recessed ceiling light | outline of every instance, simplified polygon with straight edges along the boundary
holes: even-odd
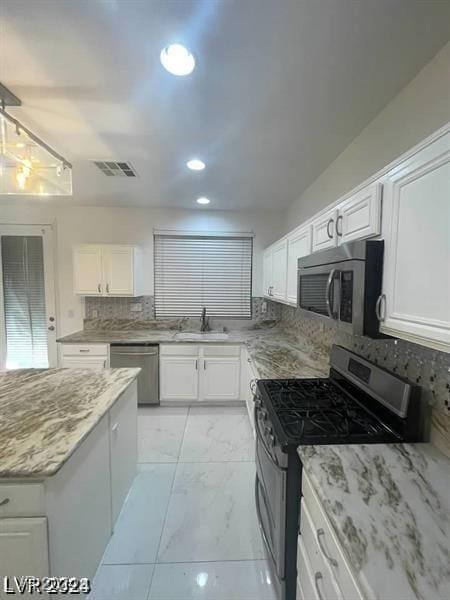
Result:
[[[195,64],[195,58],[186,47],[180,44],[171,44],[162,49],[160,56],[160,60],[165,69],[172,74],[178,76],[185,76],[190,74],[194,70]]]
[[[197,203],[202,205],[206,205],[210,203],[210,200],[208,198],[204,197],[201,197],[196,200]]]
[[[188,161],[187,161],[186,165],[190,170],[199,171],[204,170],[206,165],[205,164],[202,160],[196,159],[192,159]]]

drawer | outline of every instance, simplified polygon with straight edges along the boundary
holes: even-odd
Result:
[[[174,343],[175,344],[164,344],[160,345],[160,355],[171,356],[198,356],[200,349],[198,345],[194,344],[182,343],[178,344]]]
[[[312,536],[323,558],[334,578],[342,594],[345,599],[362,599],[363,597],[359,589],[353,574],[334,531],[308,478],[303,470],[302,481],[302,508],[306,506],[306,511],[313,530]],[[305,527],[309,521],[306,518]]]
[[[208,357],[221,357],[225,356],[234,357],[239,357],[241,352],[240,346],[224,345],[217,345],[210,344],[202,346],[203,356]]]
[[[98,356],[107,357],[109,353],[109,346],[106,344],[61,344],[61,356]]]
[[[45,515],[45,501],[44,488],[42,484],[34,484],[24,483],[22,484],[4,484],[0,485],[0,518],[3,517],[41,516]]]
[[[320,574],[319,581],[317,581],[321,594],[325,598],[331,598],[342,599],[342,595],[339,589],[332,573],[321,550],[317,537],[317,533],[303,499],[301,505],[300,530],[300,539],[305,550],[313,573],[313,581],[316,576],[316,572]]]

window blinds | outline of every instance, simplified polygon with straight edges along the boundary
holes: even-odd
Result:
[[[155,314],[157,318],[200,317],[202,308],[206,307],[208,315],[219,318],[251,318],[252,251],[253,243],[252,237],[222,237],[167,235],[154,235],[155,285]]]
[[[6,364],[6,369],[23,368],[48,368],[46,315],[44,276],[43,245],[41,237],[29,236],[1,236],[1,254],[3,277],[3,293],[7,359]]]

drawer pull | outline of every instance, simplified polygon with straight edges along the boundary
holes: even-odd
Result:
[[[0,502],[0,506],[4,506],[8,504],[10,502],[10,498],[6,498],[1,501]]]
[[[82,353],[89,353],[90,351],[90,349],[79,349],[79,352]]]
[[[116,434],[118,433],[119,425],[119,424],[117,421],[112,427],[112,432]]]
[[[325,535],[325,531],[321,528],[317,530],[317,540],[321,551],[325,558],[329,561],[331,565],[337,568],[338,567],[338,563],[336,559],[328,555],[322,544],[322,541],[321,536]]]
[[[323,576],[321,572],[317,571],[314,575],[314,581],[315,587],[319,600],[324,600],[324,598],[320,590],[319,585],[319,581],[323,580]]]

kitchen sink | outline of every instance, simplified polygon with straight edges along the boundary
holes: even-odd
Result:
[[[198,341],[205,340],[211,340],[215,341],[226,340],[229,338],[228,333],[210,331],[212,332],[197,333],[181,332],[176,334],[175,337],[176,340],[187,340],[191,341],[200,340]]]

